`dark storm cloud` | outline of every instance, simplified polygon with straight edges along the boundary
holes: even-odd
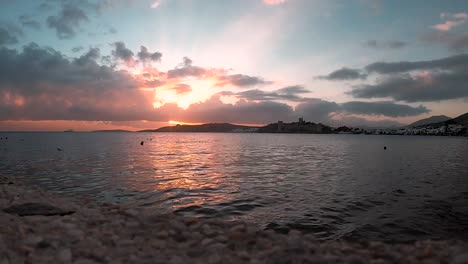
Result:
[[[399,49],[404,47],[408,45],[406,42],[400,41],[384,41],[370,40],[364,43],[365,48],[366,47],[368,47],[376,49]]]
[[[158,52],[149,52],[147,48],[145,46],[141,46],[140,49],[140,53],[139,51],[137,55],[141,62],[153,61],[157,62],[161,61],[162,55],[162,53]]]
[[[74,38],[76,34],[79,27],[82,22],[88,22],[89,19],[85,11],[74,2],[62,4],[59,14],[52,16],[47,17],[47,23],[48,27],[56,30],[57,36],[61,39],[69,39]]]
[[[112,51],[112,55],[117,59],[120,59],[127,62],[133,60],[134,53],[129,49],[127,48],[123,42],[115,42],[113,45],[115,49]]]
[[[317,77],[320,79],[324,79],[333,81],[338,80],[349,80],[366,79],[367,75],[361,72],[363,71],[344,67],[331,73],[325,76],[321,76]]]
[[[263,78],[252,76],[241,74],[236,74],[232,75],[221,76],[218,82],[214,85],[219,87],[223,86],[230,85],[241,87],[245,87],[259,85],[270,84],[273,82],[269,81],[265,81]]]
[[[397,104],[393,102],[388,101],[368,102],[352,101],[350,102],[342,103],[341,107],[344,111],[355,114],[370,115],[382,115],[392,117],[400,117],[415,116],[426,113],[431,112],[426,107],[422,106],[414,107],[407,105],[401,104]]]
[[[30,17],[25,15],[21,15],[18,19],[20,24],[24,27],[27,27],[35,30],[39,30],[41,27],[40,23],[34,20]]]

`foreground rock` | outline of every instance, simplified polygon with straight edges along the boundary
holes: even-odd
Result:
[[[161,215],[156,212],[107,204],[99,205],[92,201],[57,198],[36,188],[20,185],[9,180],[0,182],[0,263],[174,263],[416,263],[468,263],[468,243],[461,241],[421,241],[411,244],[390,244],[378,242],[317,242],[310,236],[293,231],[286,235],[260,230],[254,226],[242,223],[183,218],[172,215]]]

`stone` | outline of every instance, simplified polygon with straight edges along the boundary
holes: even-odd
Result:
[[[455,264],[468,264],[468,253],[464,253],[466,254],[462,254],[455,256],[452,263]]]
[[[22,203],[24,204],[14,205],[7,208],[3,209],[3,211],[9,214],[13,214],[21,216],[31,216],[40,215],[49,216],[58,215],[62,216],[72,214],[75,212],[71,210],[63,210],[57,207],[48,204],[42,203]]]
[[[57,260],[61,262],[62,263],[71,263],[72,259],[72,253],[70,249],[69,248],[65,248],[60,250],[57,255]]]

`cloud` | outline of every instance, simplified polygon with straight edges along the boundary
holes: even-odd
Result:
[[[310,99],[298,105],[295,110],[296,116],[301,116],[308,120],[312,120],[314,122],[320,122],[328,124],[339,124],[339,122],[334,121],[333,117],[337,115],[341,116],[341,118],[346,118],[352,115],[379,116],[396,117],[402,117],[415,116],[429,112],[429,109],[423,106],[415,107],[396,103],[388,101],[372,102],[367,102],[353,101],[341,104],[316,98],[310,98]]]
[[[302,116],[312,121],[330,124],[339,122],[333,118],[338,114],[347,117],[351,115],[380,116],[400,117],[405,116],[414,116],[428,111],[424,106],[414,107],[386,101],[380,102],[357,102],[339,103],[313,98],[302,97],[310,91],[300,85],[290,86],[271,91],[250,90],[237,93],[231,92],[222,92],[213,96],[206,101],[192,104],[185,110],[174,104],[168,103],[158,108],[153,108],[154,94],[152,89],[141,89],[147,87],[155,88],[164,85],[173,89],[179,94],[189,93],[192,87],[183,83],[166,83],[165,73],[152,68],[146,69],[140,75],[133,75],[124,70],[118,70],[114,67],[98,64],[102,57],[98,48],[92,48],[77,58],[70,58],[51,48],[43,48],[33,43],[26,46],[20,51],[4,47],[0,48],[0,120],[72,120],[95,121],[136,121],[140,120],[157,121],[176,120],[190,122],[223,122],[259,124],[274,122],[278,120],[292,121]],[[221,101],[222,95],[231,95],[240,99],[234,104],[226,104]],[[196,67],[187,57],[179,67],[184,68]],[[295,109],[282,101],[291,101],[299,103]],[[125,46],[121,46],[122,50],[126,50]]]
[[[440,16],[444,22],[431,27],[437,31],[430,32],[425,34],[420,37],[423,42],[440,44],[447,45],[449,49],[453,51],[460,52],[468,50],[468,32],[461,30],[452,30],[453,28],[458,27],[464,24],[468,21],[468,13],[457,13],[453,14],[449,13],[442,13]]]
[[[186,84],[178,84],[174,86],[171,89],[175,90],[177,94],[183,94],[191,92],[192,90],[191,86]]]
[[[257,85],[272,84],[272,82],[270,81],[265,81],[263,78],[252,76],[241,74],[235,74],[233,75],[228,75],[219,77],[218,81],[219,82],[214,85],[220,87],[228,85],[231,85],[241,87],[253,86]]]
[[[454,14],[448,13],[442,13],[440,16],[442,20],[446,20],[443,23],[432,26],[432,28],[433,28],[440,31],[450,31],[451,29],[461,25],[465,23],[468,19],[468,13],[458,13]]]
[[[310,91],[304,87],[300,85],[296,85],[292,86],[288,86],[277,90],[278,93],[283,94],[303,94],[310,93]]]
[[[145,46],[141,46],[140,48],[140,52],[137,53],[138,58],[144,63],[148,61],[153,61],[158,62],[161,60],[162,54],[163,53],[157,52],[152,53],[148,51],[148,50]]]
[[[308,120],[312,120],[313,122],[328,123],[331,118],[330,114],[334,113],[339,111],[341,109],[337,103],[324,100],[316,98],[311,98],[307,100],[307,101],[296,106],[295,111],[297,115],[302,117]]]
[[[454,27],[458,26],[464,23],[465,22],[461,20],[459,21],[447,21],[441,24],[434,25],[433,28],[442,31],[448,31]]]
[[[404,47],[408,45],[406,42],[400,41],[384,41],[370,40],[364,43],[364,46],[376,49],[399,49]]]
[[[153,9],[154,9],[158,8],[161,4],[160,0],[157,0],[153,2],[150,7]]]
[[[100,65],[96,62],[99,57],[99,49],[91,49],[84,55],[75,59],[70,59],[50,48],[42,48],[35,44],[28,44],[21,52],[5,48],[0,48],[0,120],[131,120],[158,119],[153,110],[151,96],[139,89],[141,80],[125,71],[117,71],[110,67]]]
[[[422,114],[428,113],[431,111],[425,107],[421,105],[417,107],[413,107],[408,105],[401,104],[397,104],[393,102],[389,101],[366,102],[354,101],[343,103],[342,102],[341,107],[344,111],[355,114],[368,115],[382,115],[390,117],[401,117],[416,116]]]
[[[222,122],[252,124],[263,124],[277,121],[278,120],[292,120],[296,118],[292,107],[286,104],[268,101],[256,102],[241,100],[235,104],[224,104],[220,99],[219,95],[212,96],[212,98],[205,102],[193,104],[186,110],[179,113],[176,120],[186,120],[186,121],[203,123],[212,122]]]
[[[371,120],[357,116],[353,115],[348,115],[342,116],[336,119],[335,118],[331,119],[329,124],[334,127],[345,126],[353,127],[368,128],[387,128],[391,127],[394,128],[403,127],[405,124],[399,122],[394,120],[385,119],[381,120]]]
[[[196,66],[186,66],[188,67],[184,67],[170,70],[167,73],[168,78],[182,78],[191,76],[192,77],[199,77],[203,75],[208,72],[204,68]]]
[[[18,38],[22,36],[23,32],[17,27],[13,24],[9,23],[0,23],[0,46],[17,44],[18,42]]]
[[[41,26],[40,23],[34,20],[27,16],[23,15],[21,15],[18,19],[20,23],[23,27],[28,27],[35,30],[40,30]]]
[[[258,101],[266,101],[281,100],[297,102],[302,102],[309,99],[298,95],[311,92],[307,90],[301,86],[291,86],[272,91],[266,91],[255,89],[245,91],[231,94],[239,98],[244,99]]]
[[[422,41],[430,44],[435,43],[447,45],[449,49],[453,51],[460,52],[468,50],[468,32],[460,32],[462,33],[443,31],[435,31],[437,32],[432,32],[424,34],[421,38]]]
[[[201,77],[205,75],[210,74],[210,70],[197,66],[192,66],[193,62],[190,58],[186,57],[184,57],[182,63],[178,65],[175,69],[169,70],[167,73],[167,77],[170,78],[176,78],[195,77]]]
[[[115,49],[112,52],[112,56],[113,54],[114,58],[119,59],[125,62],[129,62],[133,61],[134,57],[133,59],[134,54],[131,50],[127,48],[123,42],[116,42],[111,45],[113,45]]]
[[[325,76],[321,76],[317,77],[320,79],[331,80],[333,81],[338,80],[349,80],[366,79],[367,75],[362,73],[362,71],[357,69],[353,69],[344,67],[331,73]]]
[[[61,8],[60,13],[54,16],[49,16],[47,19],[47,23],[48,27],[56,30],[57,35],[59,39],[69,39],[74,38],[79,27],[82,22],[88,22],[89,19],[85,12],[82,8],[78,7],[76,2],[64,3]]]
[[[368,74],[376,73],[382,75],[377,78],[375,84],[365,84],[353,86],[353,89],[346,93],[358,98],[391,98],[398,101],[415,102],[422,102],[437,101],[464,98],[468,97],[468,89],[466,89],[466,80],[468,80],[468,54],[461,54],[439,59],[423,61],[378,62],[367,65],[363,70]],[[338,70],[326,77],[334,79],[342,76],[336,77],[337,73],[342,73],[342,70]],[[350,72],[356,74],[361,74],[359,70],[354,70]],[[349,78],[354,76],[351,74]]]
[[[468,71],[457,71],[453,72],[442,72],[436,73],[426,72],[422,72],[416,75],[412,75],[407,73],[394,75],[381,79],[375,84],[369,84],[357,86],[348,93],[351,95],[358,98],[392,98],[397,101],[416,102],[421,102],[438,101],[462,98],[468,98],[468,90],[466,87],[466,80],[468,80]]]
[[[365,70],[370,73],[378,73],[382,74],[399,73],[411,71],[422,70],[460,70],[464,68],[468,67],[468,54],[460,54],[440,59],[424,61],[408,62],[410,61],[392,62],[378,62],[370,64],[365,67]]]
[[[263,3],[267,5],[277,5],[282,4],[286,2],[286,0],[263,0]]]
[[[84,48],[83,46],[75,46],[77,47],[73,47],[71,51],[75,53],[79,52],[85,49]]]

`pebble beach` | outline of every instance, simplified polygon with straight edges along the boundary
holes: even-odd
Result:
[[[131,208],[124,205],[100,204],[93,200],[64,197],[44,191],[37,187],[24,184],[8,177],[1,177],[0,184],[0,264],[21,263],[74,263],[78,264],[93,263],[429,263],[468,263],[468,242],[458,240],[428,241],[417,241],[410,243],[393,243],[373,241],[316,241],[312,236],[292,230],[287,234],[280,234],[270,230],[264,230],[250,223],[190,218],[169,214],[162,215],[157,212],[142,208]]]

